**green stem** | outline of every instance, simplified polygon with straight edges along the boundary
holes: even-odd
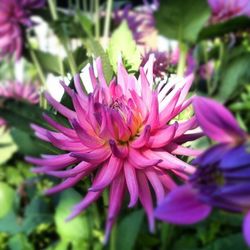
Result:
[[[46,79],[42,69],[38,60],[35,53],[34,52],[32,48],[30,48],[30,54],[33,62],[35,66],[40,79],[45,89],[46,89]]]
[[[180,57],[179,59],[177,71],[177,75],[182,76],[183,76],[185,71],[186,65],[186,60],[187,56],[188,48],[185,43],[180,42],[179,46],[180,52]]]
[[[116,222],[113,226],[111,234],[110,245],[110,250],[116,250],[116,243],[117,229],[117,224]]]
[[[161,246],[161,250],[166,250],[168,246],[170,241],[171,231],[171,225],[169,224],[164,223],[162,224],[161,237],[161,242],[162,242]]]
[[[85,0],[83,0],[83,8],[86,13],[87,11],[87,1]],[[94,0],[92,0],[92,1],[93,1]]]
[[[77,72],[77,68],[74,58],[73,54],[69,45],[69,43],[68,39],[65,39],[65,41],[63,43],[65,50],[67,54],[67,57],[70,69],[72,76],[74,76]]]
[[[110,27],[111,19],[112,9],[113,1],[111,0],[107,0],[106,14],[104,26],[104,34],[103,32],[105,47],[106,47],[108,42]]]
[[[99,39],[100,37],[100,26],[99,11],[100,11],[99,8],[99,0],[95,0],[95,33],[96,39]]]
[[[39,77],[42,83],[42,85],[40,97],[40,106],[44,108],[45,110],[47,107],[47,102],[44,96],[43,95],[44,91],[46,91],[47,87],[46,83],[46,79],[43,71],[40,65],[35,53],[34,52],[32,48],[30,48],[30,54],[33,62],[35,66]]]
[[[51,15],[53,19],[54,20],[58,20],[58,14],[57,13],[55,0],[48,0],[48,3]]]

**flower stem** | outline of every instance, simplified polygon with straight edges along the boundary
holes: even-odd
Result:
[[[172,226],[169,224],[164,223],[162,224],[161,233],[161,242],[162,242],[161,246],[161,250],[165,250],[168,249],[171,238]]]
[[[35,53],[34,52],[32,48],[30,48],[30,52],[31,58],[35,66],[39,77],[42,83],[44,88],[46,89],[46,79],[42,69],[38,60]]]
[[[117,223],[114,223],[111,234],[111,235],[110,250],[116,250],[116,243],[117,229]]]
[[[58,16],[56,8],[55,0],[48,0],[48,3],[51,15],[53,20],[58,20]]]
[[[40,97],[40,106],[44,108],[45,110],[47,107],[47,101],[44,97],[43,94],[45,90],[46,92],[47,87],[46,83],[46,79],[44,73],[36,56],[36,55],[31,47],[30,48],[30,55],[33,62],[35,66],[39,77],[42,83],[42,85]]]
[[[107,47],[108,43],[110,27],[111,20],[112,8],[113,4],[113,0],[107,0],[106,14],[105,18],[104,31],[103,35],[104,39],[105,47]]]
[[[188,48],[185,43],[180,42],[179,46],[180,50],[180,56],[178,64],[177,73],[177,75],[181,76],[185,76],[184,75],[186,64],[186,58],[187,56]]]
[[[95,0],[95,33],[96,39],[99,39],[100,37],[100,26],[99,11],[99,0]]]

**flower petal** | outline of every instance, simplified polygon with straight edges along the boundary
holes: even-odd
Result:
[[[243,231],[244,237],[248,246],[250,247],[250,212],[249,210],[244,219],[243,227]]]
[[[198,200],[196,192],[188,185],[178,187],[169,193],[162,204],[159,205],[155,211],[155,217],[166,222],[176,224],[181,224],[185,225],[192,224],[196,223],[204,219],[209,215],[211,211],[211,207],[205,204]]]
[[[244,140],[246,136],[245,132],[240,128],[237,122],[231,113],[224,106],[217,102],[213,100],[207,98],[201,97],[195,97],[193,103],[193,104],[198,122],[208,137],[216,141],[221,142],[235,142],[239,140]]]

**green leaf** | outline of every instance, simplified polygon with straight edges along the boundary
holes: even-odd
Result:
[[[119,56],[121,56],[126,68],[130,71],[132,72],[136,72],[138,70],[141,63],[141,56],[135,41],[134,41],[132,33],[128,26],[128,24],[124,21],[113,33],[110,40],[108,49],[108,53],[110,60],[112,66],[115,72],[117,72],[117,67]]]
[[[161,2],[160,7],[158,12],[156,12],[156,25],[160,33],[170,38],[185,42],[195,42],[201,29],[202,29],[208,20],[210,14],[210,10],[206,0],[165,0]]]
[[[224,36],[225,34],[237,32],[239,31],[248,29],[250,25],[250,18],[249,18],[245,16],[240,16],[233,19],[228,20],[228,21],[216,24],[203,28],[199,34],[199,38],[198,39],[199,41],[207,39],[212,39],[218,37]]]
[[[33,198],[29,205],[26,206],[25,211],[25,218],[23,222],[23,226],[22,231],[26,233],[26,234],[30,234],[35,228],[41,224],[48,224],[52,222],[53,221],[53,217],[52,216],[49,212],[49,208],[47,203],[46,202],[43,197],[38,197],[38,196]]]
[[[131,213],[122,220],[118,226],[117,233],[117,242],[116,240],[117,245],[116,249],[123,250],[132,250],[135,244],[135,242],[139,233],[141,225],[142,225],[144,213],[143,211],[136,211],[132,213]]]
[[[63,75],[63,60],[59,56],[50,54],[50,53],[39,50],[33,49],[34,54],[35,54],[38,61],[40,65],[44,72],[51,73],[53,73],[57,75]]]
[[[227,56],[223,65],[221,69],[221,82],[219,88],[218,96],[217,96],[219,100],[224,102],[228,100],[232,95],[236,94],[236,92],[241,90],[241,87],[245,85],[246,84],[250,83],[250,70],[249,72],[250,64],[250,53],[248,52],[243,51],[239,50],[233,50],[235,51],[230,51],[226,54]]]
[[[233,234],[226,237],[220,238],[218,239],[208,246],[202,249],[203,250],[234,250],[236,249],[245,250],[249,249],[244,241],[241,233],[237,234]]]
[[[2,117],[7,121],[10,126],[15,127],[27,132],[31,132],[32,130],[30,126],[31,123],[48,126],[44,121],[42,115],[45,110],[44,110],[39,107],[35,105],[32,105],[26,102],[23,102],[10,99],[3,99],[3,102],[0,109],[0,117]]]
[[[7,184],[3,182],[0,182],[0,205],[1,203],[0,210],[0,218],[3,218],[9,213],[13,210],[14,201],[15,197],[15,191]]]
[[[33,135],[33,133],[29,133],[16,128],[12,128],[11,130],[11,134],[13,138],[13,139],[18,147],[18,152],[24,155],[37,156],[41,154],[47,154],[49,153],[54,154],[58,154],[63,152],[54,147],[49,143],[43,141]],[[35,147],[33,146],[36,145]]]
[[[30,243],[28,239],[25,235],[21,234],[18,234],[10,238],[9,243],[8,241],[8,246],[10,250],[34,250],[34,248]]]
[[[17,150],[17,146],[16,145],[13,141],[11,136],[9,132],[5,131],[4,132],[4,128],[0,128],[0,142],[1,146],[0,149],[0,165],[8,161],[11,157]]]
[[[101,58],[103,70],[104,76],[106,80],[107,84],[109,84],[112,79],[113,75],[113,70],[111,65],[110,62],[109,58],[107,54],[104,50],[101,44],[97,41],[93,39],[90,39],[86,44],[89,50],[94,54],[95,58],[99,57]]]
[[[56,207],[55,218],[56,228],[57,232],[64,241],[72,242],[83,241],[88,239],[89,237],[89,231],[87,219],[85,215],[83,214],[78,216],[70,221],[65,221],[66,219],[69,215],[72,210],[73,206],[80,202],[82,200],[82,196],[79,193],[72,189],[69,189],[60,194],[60,200],[58,206]]]
[[[21,232],[21,226],[15,213],[12,211],[4,217],[5,218],[0,219],[0,232],[4,232],[13,235],[18,233]]]
[[[76,12],[77,21],[78,20],[82,28],[86,33],[89,37],[93,37],[93,23],[89,17],[84,14],[85,13],[78,10]]]

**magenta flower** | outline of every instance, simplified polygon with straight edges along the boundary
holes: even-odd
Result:
[[[143,45],[145,43],[145,39],[148,35],[154,31],[155,27],[155,22],[154,18],[153,13],[152,11],[148,9],[144,10],[133,10],[130,5],[128,5],[124,7],[126,8],[121,9],[117,9],[114,13],[114,21],[116,25],[120,25],[123,21],[127,22],[128,26],[132,32],[134,40],[139,44]]]
[[[142,58],[141,66],[143,67],[147,62],[152,54],[154,55],[155,59],[153,67],[153,72],[154,78],[157,77],[162,77],[166,71],[170,63],[170,60],[168,54],[165,52],[161,52],[156,50],[152,50],[152,49],[150,50],[145,52]]]
[[[238,125],[231,113],[220,104],[205,98],[199,97],[194,100],[194,107],[198,122],[208,137],[218,142],[218,144],[210,148],[193,162],[198,167],[194,174],[190,177],[188,183],[173,190],[164,201],[160,204],[155,213],[156,217],[167,222],[177,224],[191,224],[196,223],[206,218],[210,213],[213,207],[217,207],[231,212],[246,213],[243,227],[244,237],[250,247],[250,204],[249,200],[250,194],[250,154],[249,150],[250,146],[247,140],[248,136]]]
[[[17,81],[9,81],[8,83],[4,85],[0,85],[0,97],[10,98],[13,99],[17,100],[26,101],[32,104],[38,104],[39,102],[39,96],[37,88],[37,86],[33,84],[27,84],[21,83]]]
[[[28,102],[32,104],[38,104],[39,102],[39,96],[37,88],[37,86],[33,84],[25,84],[15,81],[11,81],[6,84],[2,85],[0,85],[0,97],[8,98],[17,100],[24,101]],[[7,123],[4,119],[0,118],[0,128],[1,126],[5,126],[8,124]]]
[[[134,75],[129,75],[121,63],[118,64],[118,75],[108,86],[104,78],[100,58],[95,62],[98,74],[98,79],[96,78],[92,67],[89,68],[90,83],[93,87],[93,92],[85,95],[82,84],[78,75],[74,78],[76,92],[62,83],[73,104],[73,110],[66,107],[47,94],[47,100],[56,110],[68,119],[69,127],[63,126],[46,115],[45,119],[56,131],[51,131],[32,124],[37,136],[43,140],[51,143],[56,147],[67,152],[60,155],[46,155],[41,158],[27,157],[27,161],[38,166],[33,172],[43,173],[65,179],[59,184],[46,191],[46,194],[52,194],[71,187],[84,178],[91,175],[93,182],[84,199],[74,207],[69,219],[73,218],[82,212],[102,195],[104,189],[109,189],[109,205],[105,239],[107,240],[109,233],[122,205],[124,194],[128,191],[130,198],[129,207],[134,207],[139,199],[147,214],[151,232],[154,228],[153,203],[150,184],[153,188],[158,204],[162,201],[168,191],[177,186],[168,173],[173,174],[182,179],[187,179],[190,174],[194,172],[194,167],[180,160],[176,155],[195,156],[201,152],[181,145],[185,142],[193,140],[201,136],[201,133],[190,131],[197,127],[196,117],[179,123],[173,119],[191,104],[192,99],[185,100],[193,80],[193,75],[184,79],[174,80],[155,89],[153,79],[153,57],[142,69],[137,80]]]
[[[245,15],[250,16],[250,1],[248,0],[208,0],[208,2],[212,10],[212,13],[211,22],[216,23],[222,21],[224,21],[236,16]]]
[[[0,3],[0,58],[9,55],[14,55],[16,60],[20,58],[22,53],[24,36],[23,31],[23,27],[31,27],[33,24],[30,18],[32,9],[34,9],[43,7],[45,2],[44,0],[1,0]]]

